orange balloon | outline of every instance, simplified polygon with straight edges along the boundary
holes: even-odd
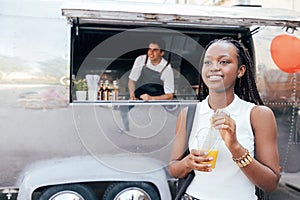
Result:
[[[290,73],[295,73],[300,71],[300,40],[296,37],[288,35],[278,35],[272,40],[271,44],[271,48],[270,48],[273,61],[274,61],[278,68],[285,72]]]

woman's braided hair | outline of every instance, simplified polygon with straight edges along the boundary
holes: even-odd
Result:
[[[221,41],[233,44],[236,47],[237,51],[238,61],[239,66],[244,65],[246,66],[246,70],[245,74],[241,78],[237,78],[234,89],[234,93],[242,99],[246,101],[254,103],[257,105],[263,105],[263,102],[260,96],[256,86],[256,83],[254,75],[254,65],[248,51],[242,43],[229,37],[227,37],[220,39],[216,39],[210,42],[205,48],[201,58],[200,67],[200,71],[202,71],[204,56],[208,48],[209,47],[213,44]],[[201,101],[205,99],[208,95],[208,89],[202,79],[202,77],[200,74],[199,84],[199,88],[198,99]]]

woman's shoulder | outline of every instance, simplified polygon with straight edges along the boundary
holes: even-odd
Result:
[[[273,116],[273,112],[272,109],[264,105],[255,105],[252,110],[251,112],[256,115],[267,114],[272,114]]]
[[[247,109],[247,107],[250,109],[251,113],[251,115],[258,115],[265,114],[269,115],[272,114],[273,116],[273,111],[268,107],[264,105],[257,105],[254,103],[241,99],[238,96],[237,100],[241,106],[242,107],[246,109]]]
[[[262,105],[256,105],[252,108],[251,113],[251,121],[254,122],[259,123],[263,123],[269,121],[269,120],[274,121],[275,119],[274,113],[273,113],[272,109],[266,106]]]

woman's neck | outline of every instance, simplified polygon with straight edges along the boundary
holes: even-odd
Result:
[[[228,106],[234,99],[234,93],[214,93],[210,92],[208,102],[211,109],[215,110],[224,108]]]

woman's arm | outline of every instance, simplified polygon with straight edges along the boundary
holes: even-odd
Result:
[[[194,169],[194,170],[207,171],[211,171],[211,164],[203,164],[203,162],[207,162],[211,159],[207,157],[205,153],[195,149],[191,150],[190,154],[185,156],[184,154],[186,150],[186,140],[189,138],[186,138],[186,123],[187,109],[189,108],[185,107],[179,114],[176,125],[176,133],[173,144],[169,166],[169,169],[170,173],[173,177],[182,178],[184,177],[190,172]]]
[[[271,109],[267,107],[263,106],[257,106],[252,109],[250,118],[253,132],[254,132],[255,142],[255,158],[251,163],[244,167],[240,168],[249,179],[251,181],[256,185],[265,191],[269,192],[275,190],[277,186],[280,176],[279,158],[277,144],[277,127],[275,118],[273,113]],[[238,141],[236,137],[236,125],[234,120],[227,115],[223,113],[217,115],[213,118],[212,122],[217,129],[220,129],[221,134],[225,144],[231,153],[233,158],[238,158],[242,157],[245,153],[245,149]]]
[[[182,161],[182,157],[185,151],[186,131],[186,122],[187,108],[184,108],[179,114],[177,119],[176,128],[176,133],[173,144],[169,166],[169,170],[171,175],[175,177],[180,178],[185,177],[191,170],[186,167],[183,160]]]
[[[249,166],[249,169],[245,168],[244,171],[248,177],[251,181],[262,189],[268,192],[276,190],[280,177],[279,157],[277,139],[277,127],[275,118],[273,113],[271,109],[267,107],[263,106],[256,106],[251,113],[251,123],[255,138],[255,157],[256,159],[251,168]]]

